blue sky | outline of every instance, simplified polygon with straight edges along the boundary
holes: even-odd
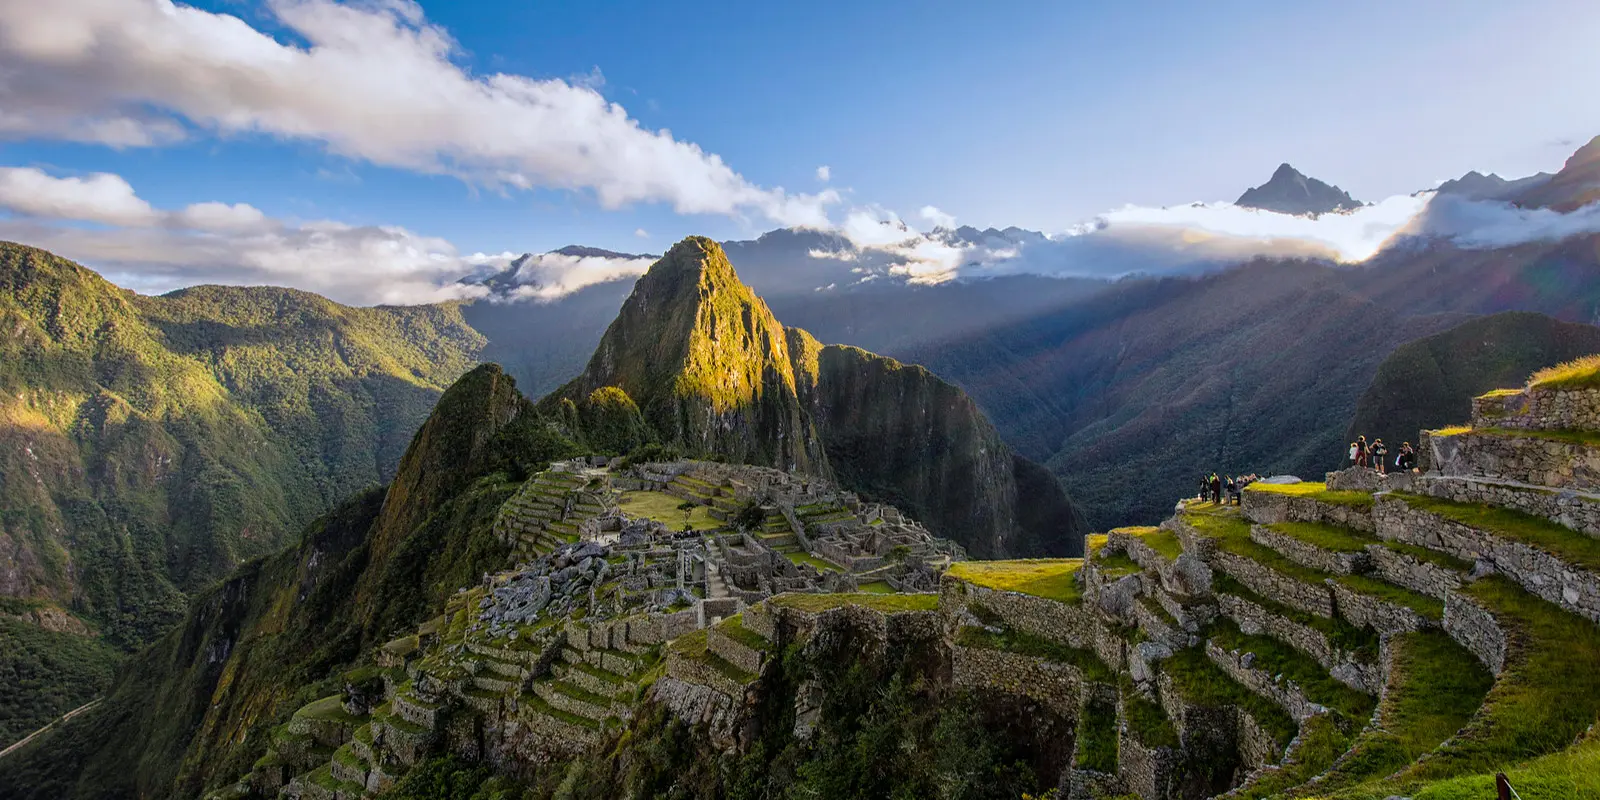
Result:
[[[1511,175],[1555,169],[1575,147],[1599,132],[1600,4],[1565,0],[1420,2],[863,3],[435,2],[355,5],[454,38],[451,60],[474,80],[500,73],[592,86],[641,127],[713,154],[757,189],[841,195],[822,205],[832,221],[856,207],[887,209],[909,219],[929,204],[965,223],[1061,231],[1110,208],[1232,199],[1284,160],[1373,202],[1474,169]],[[15,85],[0,90],[20,124],[0,120],[0,166],[35,168],[56,178],[111,172],[156,210],[212,202],[248,204],[270,218],[392,226],[447,241],[461,253],[545,250],[572,243],[656,253],[688,233],[743,239],[780,224],[761,203],[687,214],[673,199],[634,199],[607,208],[590,188],[552,188],[430,172],[413,153],[381,166],[370,148],[284,132],[286,122],[237,130],[161,108],[165,94],[141,101],[184,131],[159,142],[117,147],[43,120],[50,102]],[[293,48],[307,45],[302,29],[285,22],[283,8],[316,9],[332,0],[194,3],[199,11],[227,14]],[[6,80],[78,86],[101,75],[88,66],[66,75],[48,58],[24,59]],[[26,32],[45,14],[73,15],[83,0],[1,12],[0,34]]]

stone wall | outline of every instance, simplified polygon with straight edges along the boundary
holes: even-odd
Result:
[[[1498,434],[1469,430],[1444,436],[1428,431],[1422,432],[1423,449],[1429,453],[1431,470],[1452,477],[1476,477],[1525,483],[1560,489],[1572,489],[1580,491],[1600,491],[1600,449],[1582,444],[1538,437]]]
[[[1367,549],[1375,574],[1382,579],[1405,588],[1440,599],[1445,599],[1450,592],[1460,587],[1464,581],[1464,576],[1460,573],[1429,561],[1425,561],[1381,544],[1371,544]]]
[[[1494,393],[1473,399],[1472,426],[1476,428],[1496,427],[1541,430],[1577,430],[1600,431],[1600,389],[1574,390],[1528,389],[1520,392],[1508,393]]]
[[[1431,621],[1411,608],[1361,593],[1336,582],[1331,585],[1339,615],[1357,627],[1370,627],[1384,634],[1399,634],[1423,629],[1431,625]]]
[[[1493,562],[1496,571],[1507,576],[1535,595],[1592,621],[1600,622],[1600,580],[1595,573],[1577,568],[1542,550],[1415,509],[1398,498],[1381,498],[1376,508],[1380,537],[1423,546],[1469,561],[1483,558]]]
[[[1373,527],[1369,507],[1365,505],[1348,505],[1325,502],[1308,496],[1299,496],[1258,489],[1248,489],[1243,493],[1242,508],[1245,517],[1258,524],[1271,524],[1281,522],[1307,522],[1335,525],[1372,533]]]
[[[1257,543],[1276,551],[1297,563],[1326,572],[1349,575],[1367,571],[1370,565],[1368,555],[1364,552],[1349,552],[1328,550],[1305,542],[1295,537],[1275,531],[1264,525],[1257,524],[1251,526],[1250,538]]]
[[[1172,796],[1177,784],[1179,768],[1182,761],[1182,752],[1175,749],[1166,747],[1148,748],[1132,736],[1126,724],[1120,724],[1119,728],[1118,747],[1118,777],[1129,791],[1146,800],[1164,800]],[[1119,707],[1119,718],[1123,715]]]
[[[1497,677],[1504,668],[1510,641],[1507,633],[1491,612],[1462,592],[1452,592],[1446,601],[1443,624],[1444,628],[1456,641],[1473,654]]]
[[[964,613],[969,603],[975,603],[999,616],[1008,627],[1077,648],[1093,650],[1107,666],[1114,670],[1121,669],[1124,662],[1123,640],[1084,605],[1070,605],[1038,597],[968,584],[946,575],[941,581],[940,609],[947,617]]]
[[[1083,693],[1084,677],[1076,667],[1000,650],[952,645],[952,680],[955,686],[973,689],[988,689],[1024,696],[1038,701],[1068,720],[1076,720]]]
[[[1270,612],[1258,605],[1242,598],[1224,594],[1217,597],[1223,614],[1235,622],[1243,633],[1250,635],[1266,635],[1279,640],[1308,655],[1329,671],[1331,676],[1358,690],[1376,694],[1382,689],[1384,678],[1378,665],[1362,662],[1353,655],[1334,646],[1322,632]]]
[[[1579,492],[1569,489],[1560,491],[1535,487],[1497,483],[1484,479],[1457,477],[1424,476],[1418,487],[1427,495],[1464,503],[1481,503],[1512,509],[1547,519],[1591,537],[1600,538],[1600,496]]]
[[[1302,611],[1330,618],[1334,616],[1334,602],[1332,592],[1326,584],[1309,584],[1287,576],[1250,559],[1220,551],[1213,556],[1213,564],[1258,594],[1271,598]]]
[[[1297,685],[1288,680],[1278,681],[1269,673],[1246,665],[1244,654],[1237,651],[1227,651],[1210,640],[1205,643],[1205,652],[1209,659],[1237,682],[1249,690],[1275,703],[1298,722],[1324,710],[1307,699]]]

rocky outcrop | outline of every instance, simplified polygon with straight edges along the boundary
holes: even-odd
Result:
[[[1236,201],[1235,205],[1287,214],[1315,216],[1319,214],[1358,208],[1361,204],[1340,188],[1306,176],[1285,162],[1280,165],[1266,184],[1246,190]]]

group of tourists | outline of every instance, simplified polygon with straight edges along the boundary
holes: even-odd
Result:
[[[1202,476],[1200,483],[1199,501],[1204,502],[1208,500],[1218,505],[1223,505],[1225,494],[1228,504],[1237,505],[1241,504],[1242,492],[1245,487],[1259,479],[1255,474],[1236,476],[1222,476],[1214,472],[1207,476]]]
[[[1390,451],[1381,438],[1376,438],[1369,444],[1363,435],[1349,445],[1348,457],[1352,466],[1372,468],[1382,474],[1386,473],[1389,463],[1387,459]],[[1416,469],[1417,459],[1416,448],[1409,442],[1404,442],[1397,452],[1392,465],[1401,471],[1410,471]]]

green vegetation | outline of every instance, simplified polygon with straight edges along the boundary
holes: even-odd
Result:
[[[764,651],[772,649],[772,644],[761,635],[745,627],[742,622],[742,613],[727,618],[716,626],[718,632],[752,649],[759,651]]]
[[[56,632],[0,614],[0,667],[0,718],[0,749],[44,726],[61,715],[90,701],[107,689],[124,654],[93,637],[65,632]]]
[[[938,609],[938,595],[931,593],[903,593],[886,595],[866,593],[819,594],[791,592],[774,596],[768,602],[813,613],[849,605],[858,605],[885,613],[933,611]]]
[[[945,574],[967,583],[992,589],[1018,592],[1070,604],[1081,603],[1082,591],[1075,576],[1084,563],[1082,559],[1024,559],[1005,561],[967,561],[954,563]]]
[[[1253,653],[1255,658],[1252,668],[1293,681],[1311,702],[1331,708],[1358,726],[1369,718],[1377,700],[1372,696],[1349,687],[1331,677],[1328,670],[1309,656],[1278,640],[1267,636],[1245,634],[1230,620],[1224,619],[1217,622],[1210,631],[1210,639],[1226,651]]]
[[[1295,721],[1275,704],[1256,694],[1232,679],[1209,659],[1201,648],[1188,648],[1161,662],[1161,671],[1172,679],[1175,687],[1186,701],[1202,706],[1238,706],[1251,716],[1282,747],[1287,746],[1296,733]]]
[[[1512,647],[1503,670],[1484,700],[1482,711],[1463,728],[1456,739],[1401,774],[1402,784],[1497,770],[1521,760],[1563,750],[1600,717],[1600,629],[1585,619],[1568,613],[1529,594],[1504,577],[1482,578],[1463,589],[1469,596],[1485,606],[1498,621],[1514,630]]]
[[[1213,578],[1213,590],[1219,594],[1233,595],[1256,605],[1273,614],[1314,630],[1324,635],[1335,648],[1350,653],[1365,661],[1375,661],[1379,654],[1380,634],[1369,628],[1359,628],[1341,619],[1324,617],[1307,613],[1260,595],[1230,576],[1218,572]]]
[[[1587,735],[1584,740],[1568,750],[1530,761],[1506,770],[1508,780],[1521,797],[1531,800],[1535,798],[1581,798],[1600,797],[1600,740]],[[1496,790],[1494,773],[1486,773],[1450,779],[1425,786],[1416,792],[1412,800],[1474,800],[1493,796]]]
[[[1380,541],[1374,537],[1352,529],[1328,524],[1299,522],[1281,522],[1266,526],[1268,529],[1322,549],[1338,552],[1353,553],[1364,552],[1368,544],[1376,543]]]
[[[1441,568],[1466,574],[1474,567],[1472,563],[1464,560],[1426,547],[1393,541],[1385,540],[1380,543],[1387,549],[1407,555],[1419,561],[1432,564]]]
[[[1121,533],[1137,537],[1158,554],[1169,561],[1175,561],[1182,553],[1182,546],[1175,532],[1152,526],[1138,526],[1113,529],[1111,533]]]
[[[522,788],[504,777],[498,776],[487,766],[463,761],[452,755],[423,762],[408,772],[394,787],[384,794],[385,800],[514,800],[522,796]]]
[[[891,594],[895,592],[893,586],[886,581],[873,581],[861,584],[858,590],[863,593],[878,594]]]
[[[1391,641],[1394,664],[1380,708],[1377,725],[1362,732],[1350,746],[1350,755],[1327,777],[1323,790],[1330,791],[1392,774],[1438,746],[1468,722],[1476,712],[1494,681],[1493,676],[1466,650],[1440,629],[1398,635]]]
[[[1324,482],[1304,482],[1292,484],[1271,484],[1258,482],[1245,486],[1245,491],[1251,491],[1305,497],[1329,504],[1356,507],[1371,507],[1373,501],[1371,493],[1356,491],[1340,491],[1328,490]]]
[[[1545,519],[1515,510],[1488,505],[1459,503],[1421,495],[1396,493],[1395,497],[1414,509],[1428,513],[1540,549],[1573,566],[1600,572],[1600,541]]]
[[[808,565],[822,572],[840,572],[841,568],[826,560],[808,553],[798,551],[784,554],[790,561],[798,565],[803,564]]]
[[[1549,430],[1495,427],[1475,428],[1462,426],[1443,429],[1429,432],[1436,437],[1446,437],[1470,434],[1481,434],[1495,436],[1544,440],[1589,447],[1600,447],[1600,432],[1577,430]]]
[[[1538,370],[1528,379],[1527,388],[1574,390],[1600,388],[1600,355],[1588,355]]]
[[[622,493],[619,503],[621,510],[630,516],[658,521],[676,530],[685,530],[685,512],[679,509],[683,501],[674,495],[656,491],[631,491]],[[695,504],[688,515],[689,529],[700,531],[717,530],[725,525],[712,516],[711,507]]]
[[[1116,706],[1108,704],[1087,703],[1080,710],[1076,735],[1075,768],[1095,771],[1108,774],[1115,774],[1118,762],[1118,722]]]
[[[980,628],[968,626],[961,628],[956,638],[956,644],[967,647],[1005,651],[1074,666],[1082,672],[1086,679],[1099,682],[1109,682],[1115,680],[1115,675],[1099,658],[1093,651],[1071,647],[1048,639],[1021,631],[1005,629],[997,633]]]
[[[1138,573],[1143,568],[1124,553],[1119,552],[1109,555],[1103,555],[1096,558],[1093,562],[1106,578],[1117,578]]]
[[[1120,682],[1120,689],[1122,708],[1130,734],[1145,747],[1154,748],[1162,747],[1177,748],[1180,743],[1176,730],[1159,704],[1138,692],[1127,675],[1122,675]]]
[[[1349,746],[1351,738],[1340,727],[1332,716],[1324,714],[1307,719],[1299,729],[1299,743],[1287,761],[1280,769],[1266,773],[1231,796],[1241,800],[1258,800],[1276,795],[1327,771]]]

